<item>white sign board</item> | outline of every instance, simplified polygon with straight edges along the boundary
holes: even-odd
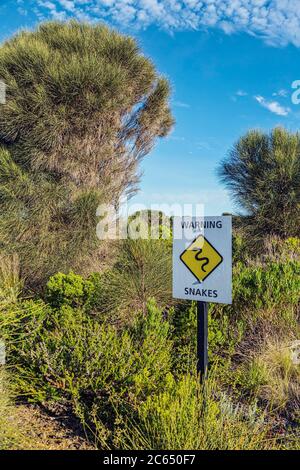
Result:
[[[231,216],[214,217],[174,217],[173,232],[173,297],[177,298],[217,303],[232,304],[232,221]]]

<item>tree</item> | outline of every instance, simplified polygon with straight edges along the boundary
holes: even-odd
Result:
[[[227,186],[238,206],[244,210],[244,221],[252,234],[258,236],[273,235],[285,238],[300,235],[300,133],[290,133],[282,128],[275,128],[269,135],[259,131],[250,131],[235,144],[228,157],[221,164],[219,168],[219,175],[222,182]]]
[[[139,177],[138,163],[151,150],[156,138],[166,136],[173,123],[168,103],[169,87],[167,80],[159,76],[150,60],[143,55],[134,39],[120,34],[101,25],[94,26],[73,21],[68,23],[52,22],[42,24],[33,32],[22,32],[0,46],[0,77],[7,86],[6,103],[0,107],[0,210],[2,215],[0,223],[0,247],[6,251],[19,253],[22,271],[31,281],[39,282],[58,270],[74,269],[81,272],[98,267],[104,256],[96,236],[96,208],[101,203],[117,204],[122,194],[132,195],[137,189]]]

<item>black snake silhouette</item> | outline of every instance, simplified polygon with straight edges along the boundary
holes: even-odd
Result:
[[[198,261],[205,261],[202,265],[201,267],[202,271],[206,273],[206,270],[203,268],[209,264],[209,259],[206,257],[199,257],[203,251],[202,248],[198,248],[196,247],[192,249],[192,251],[196,251],[195,259]]]

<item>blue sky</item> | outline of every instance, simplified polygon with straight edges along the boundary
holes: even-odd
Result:
[[[25,0],[1,0],[0,7],[1,30],[0,41],[5,39],[22,27],[32,27],[41,20],[53,18],[63,20],[73,17],[87,21],[104,21],[137,38],[144,52],[153,59],[159,71],[168,77],[172,85],[173,91],[171,106],[176,119],[176,125],[172,134],[166,139],[160,142],[142,164],[141,190],[132,202],[145,204],[204,203],[206,215],[217,215],[225,211],[235,210],[227,193],[219,183],[216,174],[217,165],[240,135],[252,128],[268,130],[280,124],[293,131],[297,130],[300,122],[300,107],[292,103],[292,82],[300,78],[300,2],[296,0],[133,0]]]

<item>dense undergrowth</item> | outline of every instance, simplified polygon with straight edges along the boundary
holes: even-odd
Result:
[[[300,448],[300,366],[297,357],[297,341],[300,337],[299,316],[300,264],[294,251],[286,248],[298,243],[289,240],[281,248],[282,256],[269,254],[262,259],[236,260],[234,265],[233,304],[229,306],[211,305],[209,312],[209,353],[210,369],[206,387],[202,389],[196,376],[196,308],[193,302],[174,303],[170,294],[170,243],[162,240],[154,241],[125,241],[113,270],[84,278],[72,272],[52,276],[40,297],[24,293],[16,272],[16,262],[2,258],[0,294],[1,306],[0,320],[1,338],[6,344],[7,371],[13,379],[14,392],[19,398],[40,403],[66,402],[72,405],[74,413],[80,418],[88,438],[99,448],[142,449],[242,449]],[[5,438],[0,430],[0,443]]]
[[[22,432],[14,421],[14,417],[15,411],[11,397],[10,382],[8,376],[4,371],[0,369],[0,450],[21,449],[26,446],[27,442],[26,437]]]

